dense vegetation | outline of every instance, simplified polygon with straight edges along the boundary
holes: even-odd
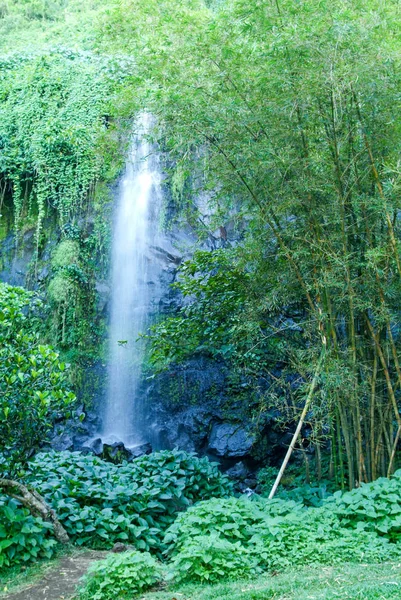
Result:
[[[156,583],[161,580],[161,567],[149,553],[129,552],[122,555],[111,556],[104,560],[94,564],[89,570],[87,575],[83,583],[79,596],[80,600],[114,600],[117,593],[119,598],[131,599],[133,594],[137,595],[149,589]]]
[[[400,560],[401,527],[400,414],[401,377],[399,296],[401,292],[399,127],[400,67],[399,4],[397,0],[277,0],[265,2],[257,0],[110,0],[103,9],[97,0],[83,4],[75,0],[0,0],[0,243],[13,231],[18,254],[32,234],[33,250],[26,282],[36,293],[0,283],[0,509],[0,571],[54,555],[59,541],[106,551],[116,543],[126,543],[128,551],[94,564],[77,591],[79,599],[166,598],[164,591],[146,593],[158,584],[193,598],[273,598],[306,597],[305,579],[271,581],[271,575],[306,565],[372,565],[381,564],[392,575],[369,586],[359,585],[322,590],[324,574],[311,583],[316,598],[399,598],[392,563]],[[260,427],[273,409],[283,428],[292,433],[303,412],[298,446],[308,468],[312,455],[318,485],[298,487],[300,464],[293,465],[295,483],[268,500],[278,465],[268,465],[259,474],[258,496],[236,497],[232,483],[208,459],[176,450],[159,452],[117,465],[82,453],[42,451],[55,424],[73,416],[81,419],[73,389],[81,394],[89,361],[103,358],[104,317],[96,313],[96,280],[107,277],[110,235],[110,188],[120,173],[135,116],[142,110],[155,115],[153,135],[165,166],[169,224],[175,219],[196,233],[200,248],[181,264],[172,287],[182,303],[145,333],[149,344],[148,367],[151,377],[198,354],[216,359],[229,373],[228,384],[233,406],[243,400],[244,410]],[[353,578],[360,577],[362,566],[340,567]]]
[[[226,497],[232,490],[231,485],[206,458],[202,459],[179,451],[164,451],[136,459],[133,463],[118,465],[107,463],[98,458],[75,453],[40,454],[31,462],[27,479],[45,498],[52,505],[75,544],[101,548],[111,548],[115,542],[124,541],[141,550],[160,552],[163,548],[164,533],[179,512],[197,501],[212,497]]]
[[[0,476],[14,476],[23,468],[31,455],[45,442],[57,419],[63,418],[68,415],[75,401],[75,396],[69,389],[65,364],[59,360],[59,356],[51,347],[40,344],[39,335],[35,330],[39,322],[38,316],[32,309],[34,304],[33,295],[22,288],[14,288],[0,283],[0,469]],[[40,303],[36,302],[36,310],[40,310]]]
[[[391,482],[384,478],[352,492],[339,493],[323,502],[320,507],[307,507],[301,503],[278,500],[238,498],[216,498],[198,503],[181,513],[167,531],[163,542],[168,563],[164,570],[164,577],[175,585],[186,583],[215,583],[222,580],[245,580],[265,572],[273,573],[295,565],[316,564],[331,566],[340,563],[375,563],[399,560],[400,547],[397,541],[401,531],[399,497],[401,473],[397,472]],[[132,580],[140,559],[136,554],[131,562],[128,553],[123,560],[107,559],[98,563],[86,580],[81,597],[86,598],[89,593],[99,590],[102,581],[106,592],[98,597],[107,599],[113,583],[119,586],[121,597],[131,597],[137,584]],[[151,562],[145,553],[143,586],[162,577],[163,569]],[[126,581],[119,576],[124,565]]]
[[[241,242],[210,259],[210,277],[203,254],[195,258],[191,266],[185,265],[182,292],[191,294],[189,306],[154,330],[153,358],[161,367],[195,349],[218,351],[257,386],[266,378],[261,406],[278,405],[289,422],[296,419],[314,373],[319,381],[308,420],[313,432],[311,438],[319,455],[321,445],[330,444],[330,469],[338,485],[353,485],[393,472],[401,426],[399,410],[399,298],[401,270],[399,247],[399,124],[397,115],[399,44],[397,2],[301,2],[224,2],[208,8],[201,2],[178,3],[172,0],[142,3],[132,0],[121,0],[104,21],[103,34],[110,45],[136,54],[146,102],[159,117],[159,133],[175,163],[171,177],[174,191],[195,220],[202,217],[189,201],[199,190],[208,190],[215,212],[209,230],[233,220],[240,234]],[[279,354],[284,366],[282,376],[274,380],[268,375]],[[299,380],[284,394],[289,373]],[[216,295],[217,303],[211,308],[207,299]],[[179,341],[184,337],[189,343],[183,348]]]
[[[256,577],[251,580],[227,581],[212,585],[203,584],[180,587],[176,597],[194,600],[323,600],[358,600],[362,599],[367,600],[398,600],[400,582],[397,563],[376,566],[368,565],[352,565],[330,568],[314,567],[300,567],[292,573],[286,572],[280,574]],[[141,596],[145,600],[172,600],[172,589],[166,591],[155,590]]]

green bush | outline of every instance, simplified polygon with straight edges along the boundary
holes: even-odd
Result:
[[[400,502],[401,492],[401,470],[398,470],[391,479],[381,478],[348,492],[337,492],[323,503],[326,509],[336,514],[343,528],[358,529],[362,526],[376,532],[380,535],[386,537],[392,541],[399,541],[401,537],[401,506]]]
[[[199,503],[178,516],[176,520],[168,530],[164,539],[164,543],[167,549],[165,554],[177,554],[195,538],[217,534],[222,539],[233,544],[240,542],[247,547],[254,536],[258,534],[265,525],[267,517],[272,517],[300,511],[305,512],[302,507],[294,502],[288,502],[277,499],[267,502],[263,500],[253,501],[244,497],[240,498],[231,497],[226,499],[216,498]]]
[[[401,548],[361,523],[354,531],[343,526],[338,516],[328,507],[306,508],[302,504],[278,499],[253,501],[241,498],[230,498],[225,500],[215,499],[199,503],[177,517],[176,521],[168,530],[165,537],[166,552],[172,556],[173,577],[178,581],[201,580],[210,570],[210,577],[213,581],[220,577],[227,577],[226,565],[234,565],[238,572],[237,577],[261,571],[274,570],[302,564],[334,564],[344,562],[380,562],[400,558]]]
[[[45,441],[56,420],[69,415],[75,401],[75,396],[69,389],[66,365],[60,361],[59,356],[50,346],[40,344],[40,338],[35,330],[39,321],[32,313],[42,306],[34,294],[23,289],[0,283],[0,470],[8,476],[13,476],[19,472],[33,452]]]
[[[298,465],[290,465],[286,470],[282,479],[278,490],[275,497],[301,503],[305,506],[321,506],[324,500],[330,496],[334,491],[333,481],[327,480],[322,480],[306,483],[304,474],[301,473]],[[278,474],[278,468],[271,466],[266,466],[259,471],[257,475],[258,485],[258,491],[262,497],[268,497]]]
[[[112,555],[103,560],[95,562],[89,569],[87,574],[84,578],[79,593],[79,600],[116,600],[131,599],[136,595],[147,590],[161,579],[161,567],[149,553],[141,553],[135,551]]]
[[[212,583],[222,579],[242,579],[261,572],[256,555],[246,550],[240,542],[232,543],[222,538],[217,534],[212,535],[195,537],[172,559],[170,576],[178,583],[191,582]]]
[[[59,518],[74,542],[79,545],[87,545],[97,548],[110,547],[117,541],[125,541],[144,551],[162,551],[164,534],[179,513],[196,502],[207,498],[229,496],[232,492],[231,484],[218,470],[216,465],[204,458],[199,460],[195,455],[176,450],[158,452],[148,456],[143,456],[130,463],[115,465],[93,456],[67,452],[38,454],[30,465],[29,481],[40,492],[56,511]]]
[[[38,518],[32,517],[27,509],[19,507],[15,500],[10,500],[0,497],[0,570],[6,567],[20,563],[25,563],[38,558],[49,558],[53,555],[56,545],[56,541],[50,537],[52,532],[52,526]]]
[[[379,537],[375,532],[364,530],[362,526],[357,530],[353,531],[343,528],[336,515],[324,508],[309,508],[303,512],[291,513],[283,517],[267,518],[257,534],[249,541],[248,549],[258,556],[260,566],[266,569],[280,569],[295,565],[312,564],[333,564],[345,562],[355,563],[366,562],[382,562],[399,557],[401,549],[384,538]]]

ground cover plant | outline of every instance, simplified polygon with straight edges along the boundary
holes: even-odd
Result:
[[[161,566],[149,553],[131,552],[121,554],[111,555],[106,559],[94,563],[89,569],[87,574],[83,579],[78,595],[80,600],[107,600],[124,599],[128,600],[150,588],[162,578]]]
[[[94,456],[67,452],[38,454],[30,464],[28,480],[44,497],[54,509],[73,541],[79,545],[88,545],[95,548],[111,547],[115,542],[121,541],[129,543],[139,550],[161,552],[163,548],[163,538],[166,530],[174,521],[178,513],[200,500],[212,497],[223,497],[232,494],[231,483],[219,471],[215,464],[182,451],[175,450],[157,452],[120,465],[108,463]]]
[[[57,543],[53,536],[52,526],[44,521],[40,518],[32,516],[28,510],[20,506],[15,500],[3,497],[0,497],[0,571],[7,567],[14,566],[21,563],[25,564],[40,558],[51,558],[56,550]]]
[[[175,587],[160,591],[151,591],[140,596],[144,600],[171,600],[175,598],[179,600],[399,600],[401,581],[398,562],[375,565],[375,564],[308,567],[299,566],[295,569],[274,575],[269,574],[238,581],[223,580],[220,584],[209,585],[205,583]]]
[[[401,547],[382,532],[381,535],[361,519],[356,529],[337,515],[330,504],[320,507],[306,507],[302,504],[279,500],[251,500],[244,498],[214,499],[198,503],[179,516],[176,521],[168,530],[164,540],[167,546],[166,554],[171,557],[172,577],[179,581],[216,581],[225,577],[240,578],[253,575],[266,570],[270,572],[304,564],[335,564],[347,562],[377,562],[395,559],[401,556]]]
[[[401,487],[401,470],[397,470],[391,479],[381,478],[346,493],[337,492],[322,503],[325,509],[333,513],[340,520],[342,527],[353,530],[357,530],[363,527],[367,530],[376,531],[379,535],[396,542],[401,541],[401,507],[400,503]]]

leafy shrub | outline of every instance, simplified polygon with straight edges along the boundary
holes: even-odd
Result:
[[[323,481],[316,485],[305,484],[291,489],[281,489],[278,495],[278,497],[284,500],[291,500],[304,505],[305,506],[318,507],[323,505],[324,501],[332,495],[331,488],[332,483]]]
[[[16,501],[0,498],[0,569],[10,566],[12,564],[25,563],[35,559],[44,557],[50,558],[54,551],[56,544],[55,540],[50,537],[52,529],[51,525],[42,521],[40,518],[36,518],[29,514],[28,510],[17,505]]]
[[[330,496],[333,492],[333,482],[329,480],[321,480],[310,483],[305,483],[305,477],[299,471],[299,467],[295,465],[291,465],[286,471],[280,484],[276,497],[301,503],[305,506],[321,506],[324,500]],[[268,497],[278,474],[278,468],[271,466],[266,466],[259,471],[257,476],[258,482],[258,491],[264,497]]]
[[[398,470],[391,479],[385,478],[380,478],[368,484],[364,484],[360,487],[349,492],[337,492],[325,501],[324,505],[327,510],[334,512],[340,521],[342,528],[359,529],[361,525],[393,541],[399,541],[401,537],[401,506],[400,502],[401,492],[401,470]]]
[[[171,564],[172,570],[170,576],[178,583],[193,581],[198,582],[215,582],[222,578],[229,579],[239,579],[248,577],[261,571],[256,557],[244,548],[240,542],[232,543],[222,538],[217,534],[205,536],[199,536],[192,539],[178,554],[173,557]]]
[[[95,562],[89,569],[87,574],[83,579],[83,584],[79,591],[79,600],[100,600],[131,599],[135,595],[148,589],[161,579],[161,568],[152,556],[148,553],[141,553],[135,551],[112,555],[103,560]]]
[[[164,541],[167,548],[166,553],[174,554],[180,551],[190,543],[192,539],[210,535],[219,535],[223,539],[232,544],[239,542],[248,546],[253,537],[258,534],[265,525],[267,517],[271,517],[288,514],[293,511],[302,511],[302,507],[294,502],[288,502],[277,499],[267,502],[263,500],[255,501],[245,498],[236,498],[232,497],[225,499],[217,498],[202,502],[190,508],[186,512],[179,515],[173,524],[167,531]]]
[[[224,564],[233,564],[239,559],[238,571],[250,574],[260,570],[280,569],[299,564],[333,564],[343,562],[380,562],[397,558],[401,555],[401,549],[373,531],[366,530],[361,523],[356,530],[343,527],[337,515],[326,507],[306,508],[301,504],[277,499],[271,501],[262,499],[255,502],[245,499],[230,498],[226,500],[214,499],[200,503],[181,514],[167,532],[165,538],[168,553],[172,556],[173,576],[180,581],[198,580],[211,570],[213,579],[227,576]]]
[[[141,457],[132,462],[119,465],[108,463],[96,457],[70,452],[38,454],[30,465],[29,479],[56,511],[60,520],[75,543],[99,548],[109,547],[117,541],[127,541],[139,550],[162,551],[165,531],[175,520],[177,513],[198,501],[216,496],[220,497],[229,496],[232,492],[231,484],[218,470],[216,465],[204,458],[199,460],[195,455],[176,450],[159,452]]]
[[[278,468],[271,466],[266,466],[260,470],[257,474],[258,486],[259,493],[264,496],[268,496],[273,485],[276,479],[278,472]]]
[[[291,513],[283,517],[267,518],[257,534],[251,539],[248,547],[259,557],[259,563],[263,568],[270,569],[285,568],[293,565],[312,564],[332,564],[346,562],[380,562],[393,559],[400,556],[400,549],[394,544],[370,531],[365,531],[362,527],[355,531],[342,528],[338,518],[328,510],[324,508],[309,508],[303,512]]]
[[[40,344],[38,336],[35,332],[35,319],[28,318],[26,313],[34,306],[40,305],[32,293],[20,288],[12,287],[0,282],[0,470],[12,476],[21,468],[35,449],[45,440],[55,421],[69,412],[75,400],[75,396],[68,388],[66,365],[59,360],[59,356],[51,347]]]

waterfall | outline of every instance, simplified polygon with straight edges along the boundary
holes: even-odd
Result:
[[[151,147],[146,137],[150,124],[149,115],[142,115],[137,124],[135,136],[127,163],[125,176],[121,184],[116,210],[112,246],[110,323],[109,328],[108,394],[103,424],[103,437],[107,440],[121,441],[128,447],[142,443],[141,430],[143,407],[139,392],[143,359],[143,343],[138,338],[139,334],[146,331],[152,299],[152,286],[149,280],[149,270],[150,266],[149,249],[154,245],[157,232],[157,215],[160,198],[160,175],[156,158],[151,153]]]

